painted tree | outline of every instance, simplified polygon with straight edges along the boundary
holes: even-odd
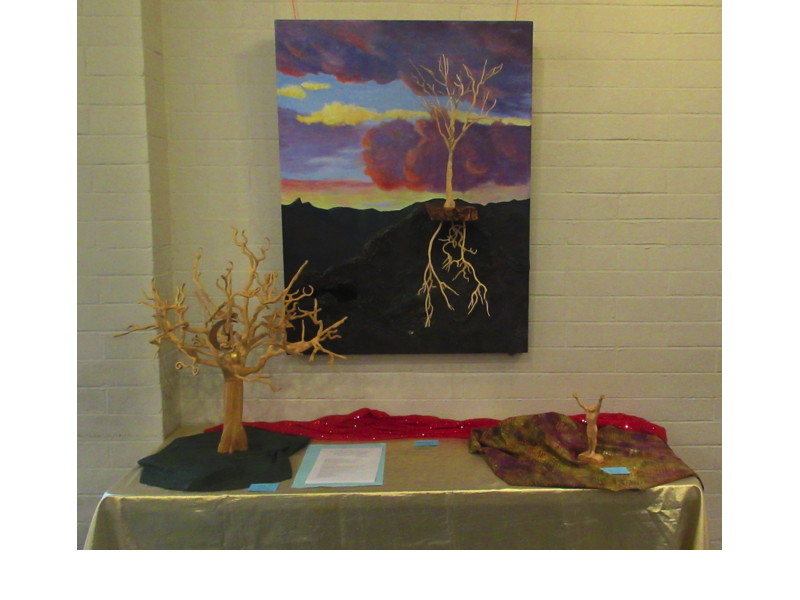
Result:
[[[454,153],[459,142],[473,124],[487,117],[495,107],[497,101],[487,86],[487,82],[502,70],[502,64],[489,68],[486,60],[480,72],[474,71],[466,65],[462,65],[460,70],[452,72],[449,58],[443,54],[438,60],[438,67],[436,71],[428,67],[412,64],[414,71],[410,78],[421,93],[423,105],[436,125],[447,151],[447,158],[445,176],[445,209],[456,208],[453,192]]]
[[[434,264],[434,246],[436,241],[441,241],[442,267],[444,271],[454,270],[453,280],[461,278],[465,281],[474,283],[467,309],[470,315],[478,304],[483,304],[489,316],[488,290],[478,277],[469,257],[477,252],[467,246],[467,222],[478,218],[476,207],[456,207],[453,190],[454,158],[456,147],[473,124],[487,118],[496,105],[496,101],[486,83],[502,70],[502,64],[489,68],[486,60],[479,73],[462,64],[460,70],[453,71],[447,56],[443,55],[438,58],[437,70],[413,64],[414,72],[410,78],[422,95],[422,101],[447,150],[447,159],[445,167],[445,201],[443,207],[427,207],[430,218],[439,222],[428,244],[427,253],[428,260],[418,294],[424,294],[425,328],[431,326],[434,309],[432,294],[437,288],[448,309],[454,310],[449,295],[458,295],[455,289],[441,278]],[[443,238],[438,237],[443,228],[443,221],[450,221],[449,229]]]
[[[195,297],[205,317],[198,325],[188,322],[185,283],[178,287],[173,300],[163,298],[153,282],[150,292],[141,303],[153,310],[154,323],[143,326],[130,325],[122,335],[138,331],[153,330],[159,332],[150,342],[160,347],[166,342],[175,346],[189,361],[176,361],[177,370],[188,368],[196,375],[201,365],[220,369],[224,380],[224,411],[223,428],[217,452],[225,454],[248,449],[247,435],[242,423],[243,405],[243,383],[249,381],[267,384],[275,391],[279,389],[272,381],[271,375],[262,372],[269,361],[276,356],[307,354],[310,362],[319,353],[327,354],[330,364],[337,358],[346,358],[325,348],[324,341],[340,338],[338,332],[346,317],[329,326],[324,326],[316,300],[310,307],[303,301],[314,294],[311,288],[293,289],[306,263],[302,265],[285,287],[278,286],[278,272],[259,273],[259,267],[267,255],[268,246],[261,246],[258,251],[251,250],[244,232],[234,230],[233,241],[247,260],[248,267],[244,282],[239,288],[234,286],[232,261],[215,282],[220,295],[215,301],[202,284],[200,268],[201,252],[196,253],[192,276],[195,287]],[[298,335],[290,342],[289,329],[299,329]]]

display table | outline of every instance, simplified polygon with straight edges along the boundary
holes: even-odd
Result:
[[[135,469],[103,495],[94,515],[84,548],[93,549],[707,549],[707,533],[703,491],[699,480],[693,477],[641,491],[621,491],[511,487],[495,476],[480,455],[470,454],[464,439],[441,439],[438,446],[418,447],[410,440],[387,440],[384,484],[379,486],[291,489],[292,480],[282,481],[276,492],[178,492],[139,484],[140,467]],[[305,450],[291,456],[295,475]]]

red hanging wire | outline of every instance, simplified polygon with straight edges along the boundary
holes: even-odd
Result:
[[[296,7],[295,0],[290,0],[292,9],[293,18],[296,19],[297,19],[297,11]]]

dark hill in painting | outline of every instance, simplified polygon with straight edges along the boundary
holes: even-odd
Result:
[[[330,209],[320,209],[297,198],[292,204],[282,206],[282,219],[284,239],[290,242],[284,244],[284,264],[287,274],[294,274],[304,261],[308,261],[307,272],[313,271],[322,272],[359,254],[367,242],[379,232],[396,223],[412,210],[414,206],[398,211],[380,211],[373,209],[355,209],[344,207],[337,207]]]
[[[312,286],[326,324],[345,316],[349,318],[340,330],[342,338],[325,344],[333,351],[346,354],[451,353],[518,353],[527,351],[529,248],[529,200],[515,200],[478,206],[478,220],[467,222],[466,246],[475,252],[468,256],[480,279],[487,287],[488,310],[479,303],[469,315],[467,308],[472,285],[441,269],[442,253],[436,250],[433,262],[440,274],[460,295],[450,297],[455,310],[449,310],[436,289],[432,294],[434,312],[430,327],[425,327],[424,297],[419,291],[427,261],[428,246],[439,222],[430,220],[423,202],[398,211],[359,210],[350,208],[320,209],[299,200],[283,207],[285,276],[290,277],[306,259],[309,263],[298,282],[299,286]],[[449,223],[445,223],[438,238],[444,237]],[[441,205],[442,199],[429,201]]]

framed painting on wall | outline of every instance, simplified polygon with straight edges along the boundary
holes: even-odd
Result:
[[[327,320],[349,317],[331,348],[343,354],[451,353],[526,353],[528,330],[532,61],[532,22],[281,20],[276,21],[276,56],[284,267],[288,279],[305,263],[296,284],[310,287]]]

